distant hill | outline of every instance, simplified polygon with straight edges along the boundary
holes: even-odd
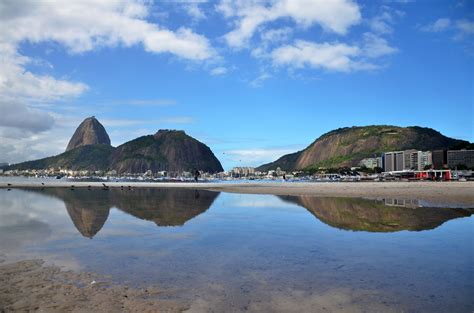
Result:
[[[152,170],[153,172],[165,170],[170,171],[188,171],[203,170],[209,172],[223,172],[222,166],[209,147],[193,138],[187,135],[184,131],[170,130],[160,130],[154,135],[143,136],[128,142],[116,148],[111,157],[110,167],[120,173],[142,173],[148,170]]]
[[[86,118],[78,127],[70,140],[68,145],[65,151],[69,151],[78,147],[89,145],[102,144],[110,146],[111,142],[109,137],[105,129],[101,123],[93,116],[92,117]]]
[[[466,141],[450,138],[443,135],[437,131],[430,128],[415,127],[401,127],[385,125],[379,126],[350,127],[337,129],[329,132],[323,135],[317,139],[304,150],[283,156],[276,161],[259,166],[256,170],[263,171],[267,171],[279,167],[283,170],[308,170],[320,167],[332,167],[355,166],[364,158],[373,156],[384,152],[410,149],[427,150],[462,148],[467,147],[471,144]]]
[[[101,170],[105,170],[109,168],[109,160],[111,155],[115,148],[111,146],[102,144],[92,145],[81,146],[69,151],[67,151],[58,155],[37,160],[24,162],[12,165],[11,165],[5,169],[8,170],[47,169],[52,167],[57,168],[65,168],[73,170],[88,170],[92,171]]]
[[[222,165],[208,146],[189,136],[184,131],[170,130],[160,130],[154,135],[140,137],[125,143],[116,148],[110,146],[110,140],[102,125],[93,117],[83,121],[74,134],[68,146],[68,150],[62,154],[37,160],[25,162],[8,166],[5,170],[14,169],[22,170],[31,169],[65,168],[73,170],[89,170],[93,171],[100,170],[115,170],[119,173],[143,173],[149,170],[153,172],[162,171],[189,171],[202,170],[208,172],[219,172],[223,171]],[[97,141],[107,143],[93,143]]]

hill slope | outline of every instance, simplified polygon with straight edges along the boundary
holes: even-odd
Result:
[[[256,170],[265,171],[279,167],[285,170],[295,170],[308,169],[320,167],[331,167],[356,166],[363,158],[372,156],[384,152],[410,149],[427,150],[458,148],[469,144],[468,142],[447,137],[436,131],[430,128],[414,127],[402,127],[384,125],[380,126],[351,127],[338,129],[324,134],[303,150],[295,153],[286,155],[273,162],[259,166]]]
[[[58,155],[37,160],[24,162],[12,165],[5,169],[10,170],[47,169],[52,167],[57,168],[65,168],[73,170],[89,170],[91,171],[108,169],[110,157],[115,148],[111,146],[103,144],[98,144],[96,145],[89,145],[81,146]]]
[[[132,173],[136,172],[141,173],[151,169],[154,172],[163,170],[170,171],[193,171],[197,169],[209,172],[219,172],[223,171],[222,165],[212,152],[209,147],[195,139],[187,135],[184,131],[168,130],[160,130],[154,135],[143,136],[117,147],[112,156],[110,167],[121,173]]]

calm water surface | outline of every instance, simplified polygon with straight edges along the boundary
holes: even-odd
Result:
[[[286,196],[228,194],[208,191],[171,189],[95,190],[58,188],[41,190],[0,190],[0,257],[7,260],[40,258],[69,269],[91,271],[109,275],[113,281],[129,283],[136,286],[157,285],[170,291],[162,296],[185,301],[193,312],[235,312],[242,311],[265,312],[313,312],[317,311],[380,312],[473,312],[474,304],[474,210],[463,208],[428,207],[417,201],[348,199]]]

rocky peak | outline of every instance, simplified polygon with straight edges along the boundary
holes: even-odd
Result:
[[[74,149],[81,146],[99,144],[111,145],[110,139],[105,129],[101,123],[93,116],[85,119],[79,126],[76,130],[68,144],[66,151]]]
[[[162,129],[159,129],[154,135],[154,138],[157,139],[170,135],[187,136],[185,132],[186,131],[180,130]]]

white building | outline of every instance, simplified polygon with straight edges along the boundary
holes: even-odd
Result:
[[[377,167],[382,167],[382,157],[378,157],[376,158],[364,158],[364,159],[360,161],[359,166],[365,167],[371,169],[373,169]]]
[[[233,176],[245,177],[254,175],[255,173],[255,168],[251,167],[234,167],[231,172]]]
[[[422,170],[428,165],[432,165],[432,153],[429,151],[420,151],[412,149],[410,150],[391,152],[384,153],[384,171],[387,172],[395,171]]]

